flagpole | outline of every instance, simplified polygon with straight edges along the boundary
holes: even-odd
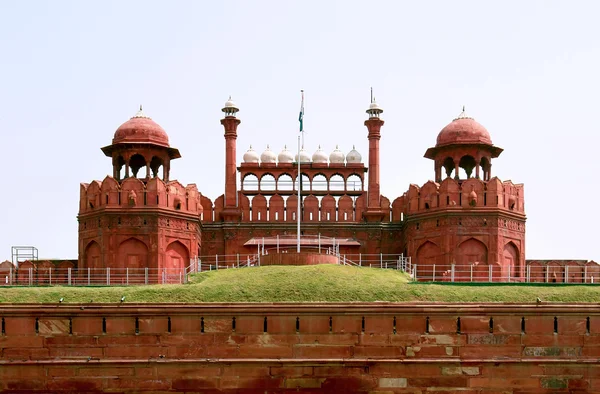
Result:
[[[301,204],[301,195],[300,191],[302,178],[301,179],[300,161],[301,163],[300,154],[300,147],[301,137],[299,134],[298,139],[298,188],[297,195],[298,193],[297,214],[297,253],[300,253],[300,224]]]
[[[298,178],[298,187],[297,194],[298,192],[297,213],[297,253],[300,253],[300,245],[301,231],[300,227],[301,221],[301,203],[302,205],[301,196],[302,181],[301,168],[301,158],[300,154],[301,146],[301,138],[303,140],[303,127],[304,105],[304,92],[305,91],[301,90],[301,107],[299,117],[299,128],[300,133],[298,137]]]

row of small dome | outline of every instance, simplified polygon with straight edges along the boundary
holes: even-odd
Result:
[[[329,155],[319,146],[312,156],[303,148],[300,150],[299,155],[288,150],[286,145],[278,155],[270,149],[268,144],[266,148],[260,155],[250,146],[243,156],[243,163],[291,163],[298,162],[298,155],[300,158],[300,163],[311,163],[325,164],[329,163],[334,164],[341,164],[345,163],[352,164],[362,163],[362,156],[354,147],[348,154],[344,154],[337,146]]]

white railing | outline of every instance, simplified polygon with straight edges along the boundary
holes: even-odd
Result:
[[[182,269],[171,269],[163,268],[159,269],[145,268],[103,268],[99,269],[87,268],[37,268],[9,269],[0,273],[1,285],[34,286],[53,286],[57,285],[68,286],[124,286],[158,284],[182,284],[188,282],[188,274],[195,271],[191,265]]]
[[[413,274],[416,281],[435,282],[472,282],[537,283],[590,284],[599,284],[600,274],[600,265],[595,264],[581,265],[549,265],[545,266],[533,265],[522,267],[479,264],[458,265],[456,264],[446,265],[435,264],[431,265],[413,265]]]
[[[258,249],[259,253],[254,254],[216,255],[199,256],[190,260],[190,265],[182,269],[122,268],[48,268],[44,267],[32,268],[12,269],[0,271],[1,285],[16,286],[125,286],[159,284],[183,284],[188,282],[189,274],[215,270],[259,267],[264,256],[273,253],[295,253],[296,247],[279,247],[266,248],[262,245]],[[411,258],[396,254],[366,254],[360,253],[348,254],[340,253],[338,245],[326,247],[320,244],[313,246],[304,246],[302,250],[329,255],[336,255],[338,264],[364,267],[399,270],[414,275],[414,269],[411,263]]]

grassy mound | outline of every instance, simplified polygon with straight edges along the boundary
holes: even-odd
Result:
[[[64,303],[117,302],[125,295],[125,302],[145,302],[150,303],[173,302],[304,302],[407,301],[472,302],[535,302],[537,297],[549,302],[598,302],[600,298],[600,286],[588,285],[468,284],[435,284],[409,283],[408,276],[398,271],[333,265],[290,267],[274,266],[212,271],[192,275],[188,285],[158,285],[133,287],[16,287],[0,288],[0,303],[55,303],[64,296]]]

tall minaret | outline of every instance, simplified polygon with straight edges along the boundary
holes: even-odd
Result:
[[[229,221],[239,219],[240,215],[237,202],[237,185],[236,150],[237,128],[241,121],[235,116],[239,110],[233,101],[230,96],[221,111],[226,115],[221,121],[225,131],[224,135],[226,144],[225,177],[224,209],[223,214],[223,221]]]
[[[383,111],[374,100],[372,89],[371,92],[371,102],[369,108],[366,112],[370,117],[365,121],[365,125],[368,129],[369,149],[368,187],[368,194],[367,205],[365,213],[365,218],[369,221],[380,221],[383,217],[383,212],[381,211],[380,190],[380,180],[379,141],[381,137],[380,132],[381,127],[385,122],[380,119],[380,115]]]

